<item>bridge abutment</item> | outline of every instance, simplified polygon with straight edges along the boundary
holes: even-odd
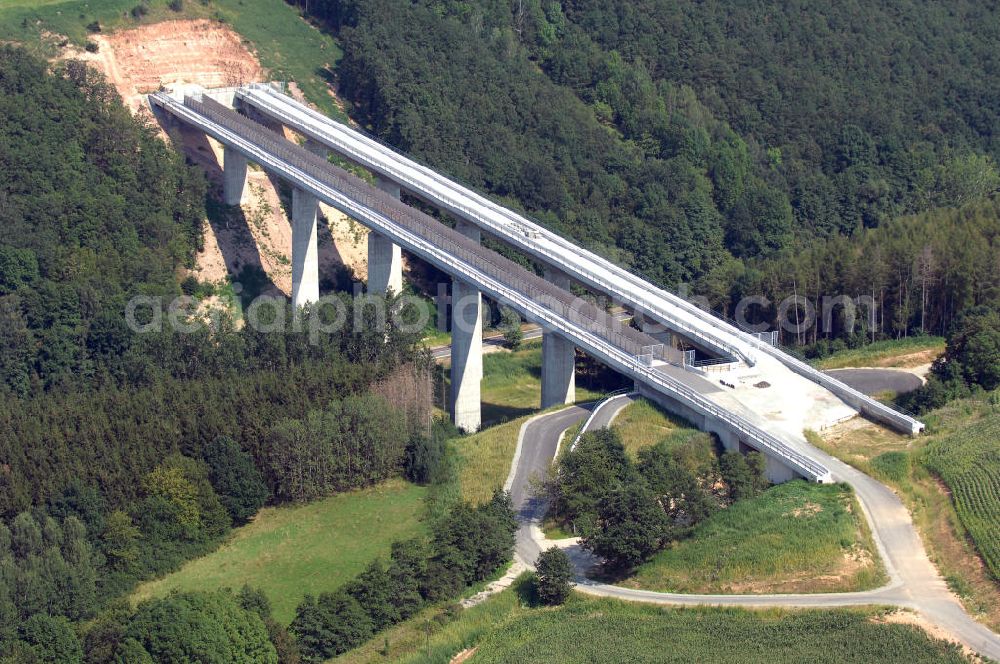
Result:
[[[481,382],[483,374],[482,363],[482,293],[473,285],[454,279],[452,285],[451,307],[452,311],[452,336],[450,409],[455,426],[465,432],[476,432],[481,427]],[[456,230],[479,242],[482,236],[478,227],[460,221]]]
[[[718,437],[725,451],[737,451],[744,452],[756,449],[742,441],[739,434],[726,423],[708,414],[700,413],[676,400],[647,387],[637,382],[636,391],[673,414],[685,419],[702,431],[711,433]],[[803,477],[779,458],[762,450],[765,460],[765,475],[769,481],[776,484]]]
[[[247,173],[247,158],[227,145],[224,149],[223,164],[223,200],[226,205],[235,206],[240,204],[245,186]]]
[[[402,279],[401,248],[390,239],[372,230],[368,236],[368,289],[371,294],[375,292],[385,294],[390,291],[395,294],[400,294],[402,290]],[[391,181],[376,176],[376,187],[398,199],[401,193],[399,185]]]
[[[557,405],[575,403],[575,346],[569,341],[550,330],[543,330],[542,347],[541,408],[545,409]],[[553,268],[546,268],[544,276],[547,281],[564,290],[570,290],[570,277],[562,272]]]
[[[297,308],[319,300],[319,284],[317,226],[318,201],[316,196],[294,187],[292,201],[292,304]]]

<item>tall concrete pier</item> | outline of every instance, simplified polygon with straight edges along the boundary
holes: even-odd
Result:
[[[319,300],[318,250],[317,245],[317,220],[318,202],[317,197],[294,187],[292,201],[292,304],[297,308]]]
[[[368,236],[368,289],[370,293],[380,293],[384,294],[390,291],[395,294],[401,294],[402,288],[401,247],[383,235],[371,230]],[[391,181],[376,177],[376,186],[399,200],[401,194],[399,185]]]
[[[543,330],[541,392],[541,405],[542,409],[562,404],[573,403],[575,399],[575,347],[571,342],[549,330]],[[545,279],[554,285],[565,290],[570,289],[570,278],[564,273],[553,268],[545,268]]]
[[[461,430],[467,432],[477,431],[481,425],[481,382],[483,374],[482,363],[482,304],[480,291],[474,286],[455,279],[452,284],[452,342],[451,365],[451,412],[454,424]],[[480,230],[473,225],[459,222],[457,230],[476,241],[480,240]]]
[[[247,170],[247,158],[237,151],[227,146],[224,148],[223,167],[223,199],[225,204],[233,206],[240,204],[246,180]]]

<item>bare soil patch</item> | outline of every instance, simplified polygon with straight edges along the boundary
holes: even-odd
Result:
[[[264,71],[254,55],[237,32],[225,25],[204,19],[191,20],[175,20],[141,26],[105,35],[93,35],[91,39],[99,45],[98,53],[74,52],[72,56],[90,62],[105,74],[133,110],[140,108],[142,95],[171,85],[192,84],[208,88],[232,86],[264,80]]]
[[[108,78],[134,113],[145,112],[143,95],[166,87],[193,85],[209,88],[233,86],[267,80],[267,74],[244,39],[229,26],[204,19],[167,21],[92,37],[99,47],[97,54],[76,50],[66,55],[88,62]],[[235,279],[248,266],[262,269],[272,284],[271,292],[289,295],[291,290],[291,237],[290,224],[275,181],[259,170],[250,170],[240,211],[220,222],[204,224],[205,250],[198,255],[194,273],[200,280],[218,283],[231,275]],[[343,264],[352,269],[358,278],[366,276],[367,231],[341,213],[324,205],[320,209],[319,254],[321,277],[331,277]],[[219,145],[198,132],[183,131],[172,134],[188,157],[204,168],[213,187],[221,187],[222,151]],[[292,94],[302,101],[301,93],[293,87]]]
[[[930,366],[940,355],[940,351],[936,349],[928,349],[922,351],[901,355],[879,359],[871,363],[872,367],[887,368],[902,368],[906,369],[921,368],[925,365],[929,371]]]

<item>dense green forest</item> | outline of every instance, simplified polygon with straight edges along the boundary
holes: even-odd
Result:
[[[204,177],[155,136],[153,129],[132,117],[109,84],[81,63],[68,62],[57,75],[48,75],[46,64],[8,46],[0,52],[0,263],[0,330],[5,341],[0,354],[0,385],[19,395],[47,388],[103,381],[113,370],[107,366],[125,354],[122,311],[130,294],[180,294],[176,282],[177,269],[192,262],[194,250],[200,245],[205,193]]]
[[[1000,98],[997,9],[968,1],[944,7],[918,0],[890,8],[874,3],[740,3],[633,0],[615,3],[522,1],[512,2],[299,0],[299,6],[337,35],[346,53],[338,68],[339,91],[352,105],[351,114],[375,134],[671,288],[690,281],[715,309],[731,314],[741,296],[765,294],[773,305],[748,313],[750,322],[775,322],[777,304],[788,295],[873,297],[879,310],[849,326],[838,314],[825,330],[783,337],[784,343],[817,343],[819,335],[852,343],[924,332],[943,334],[961,309],[997,301],[997,206],[986,199],[1000,188]]]
[[[183,657],[222,657],[212,661],[299,662],[295,639],[253,600],[255,593],[176,596],[130,608],[115,602],[139,580],[164,573],[218,545],[235,525],[245,524],[264,504],[306,500],[404,475],[425,482],[441,473],[443,437],[430,437],[432,387],[428,355],[417,348],[418,335],[373,325],[377,307],[367,307],[330,334],[290,322],[336,315],[330,308],[296,313],[281,299],[261,311],[265,325],[239,325],[223,310],[207,315],[196,303],[170,314],[171,299],[201,286],[180,278],[199,246],[209,196],[203,175],[167,146],[143,120],[132,117],[110,86],[80,62],[53,66],[6,45],[0,55],[0,331],[0,662],[186,661]],[[501,537],[481,566],[440,591],[452,593],[493,570],[509,553],[508,535]],[[423,563],[430,565],[439,550],[474,565],[485,553],[434,545]],[[128,301],[137,295],[147,298],[135,314],[140,326],[161,318],[165,324],[143,331],[128,322]],[[511,515],[495,511],[496,527],[508,533]]]

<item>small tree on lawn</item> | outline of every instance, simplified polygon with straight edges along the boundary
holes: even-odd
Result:
[[[754,474],[742,453],[732,450],[724,453],[720,458],[720,467],[722,478],[727,487],[730,501],[734,503],[740,500],[753,497],[755,492]]]
[[[536,566],[538,576],[537,587],[538,598],[544,603],[551,605],[559,605],[564,603],[568,597],[571,590],[571,584],[573,573],[572,564],[567,553],[554,546],[539,555]]]
[[[643,481],[637,481],[619,490],[613,491],[603,498],[598,507],[598,528],[583,538],[583,546],[603,558],[610,567],[621,570],[630,570],[646,560],[658,550],[670,531],[665,513]]]
[[[517,350],[520,346],[523,340],[523,333],[521,327],[521,319],[518,313],[511,308],[505,306],[501,308],[501,326],[505,343],[513,350]]]

